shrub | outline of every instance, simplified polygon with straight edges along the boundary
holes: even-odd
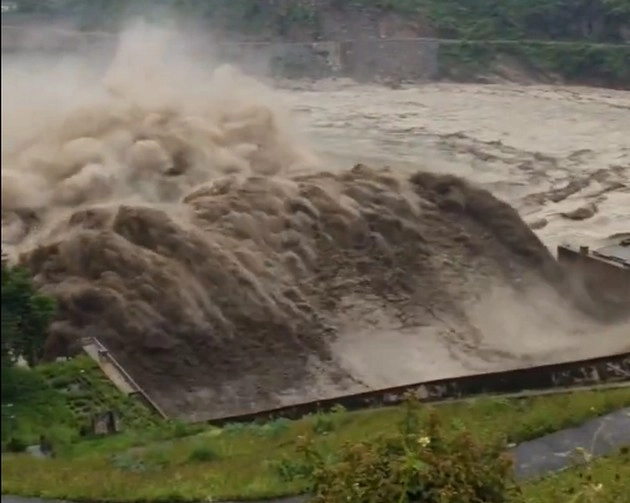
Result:
[[[258,433],[263,436],[267,436],[273,438],[277,437],[287,432],[291,425],[291,421],[285,418],[279,418],[275,420],[264,425],[257,430],[257,434]]]
[[[216,461],[219,457],[218,453],[210,447],[205,445],[197,445],[191,452],[189,456],[189,461],[202,462],[206,463]]]
[[[422,426],[418,413],[419,403],[409,398],[403,422],[393,436],[380,437],[372,441],[345,445],[331,462],[315,446],[312,439],[304,439],[298,447],[311,469],[308,476],[311,491],[314,495],[313,503],[363,503],[367,501],[374,503],[409,503],[414,502],[433,503],[503,503],[510,500],[519,492],[512,479],[512,461],[504,452],[504,442],[483,446],[465,431],[447,435],[443,429],[436,415],[431,415],[427,424]]]
[[[110,458],[112,463],[113,467],[121,471],[124,471],[137,473],[141,473],[146,471],[146,466],[142,460],[136,457],[129,453],[121,453],[123,454],[114,455]]]
[[[273,461],[269,463],[269,467],[273,470],[280,481],[284,483],[288,483],[300,479],[308,479],[312,474],[313,468],[310,464],[300,461],[295,461],[286,456],[278,461]]]
[[[56,304],[54,299],[37,293],[28,270],[10,265],[5,255],[2,253],[2,286],[1,301],[2,313],[1,350],[2,364],[3,368],[14,365],[21,355],[32,368],[41,358],[49,324],[56,310]],[[2,398],[4,402],[9,391],[3,382],[2,393]]]
[[[142,459],[144,464],[149,467],[154,468],[164,468],[170,465],[172,456],[168,449],[162,446],[158,446],[145,451]]]
[[[6,443],[5,448],[6,451],[12,453],[21,453],[26,451],[28,446],[26,442],[19,438],[13,437]]]
[[[228,435],[238,435],[246,433],[246,432],[257,433],[260,431],[260,425],[253,423],[228,423],[223,426],[222,429],[223,432]]]
[[[317,413],[313,425],[313,433],[320,435],[324,435],[329,433],[333,431],[335,426],[333,417],[330,415],[322,413]]]
[[[183,438],[195,435],[203,431],[203,426],[196,424],[188,424],[184,422],[180,421],[175,421],[170,424],[170,438]]]

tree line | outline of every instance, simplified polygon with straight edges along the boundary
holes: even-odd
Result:
[[[498,39],[531,39],[620,43],[627,39],[630,28],[630,0],[369,0],[317,0],[313,1],[289,0],[14,0],[18,12],[43,16],[56,16],[70,18],[81,28],[115,30],[127,19],[139,16],[155,21],[171,20],[178,17],[189,18],[214,26],[252,33],[258,28],[276,31],[286,23],[317,24],[329,9],[360,11],[364,9],[393,12],[412,18],[428,20],[440,38],[485,40]]]
[[[41,361],[48,328],[56,310],[55,298],[39,293],[36,289],[29,271],[22,267],[10,264],[7,257],[3,252],[2,256],[1,315],[1,336],[2,366],[3,371],[16,365],[21,356],[31,367]]]

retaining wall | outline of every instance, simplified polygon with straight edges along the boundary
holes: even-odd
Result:
[[[260,421],[266,421],[281,418],[296,419],[312,413],[329,411],[340,405],[349,410],[357,410],[402,404],[410,394],[422,402],[433,403],[473,397],[524,393],[531,396],[554,390],[577,388],[596,388],[604,384],[630,382],[630,352],[592,359],[488,373],[443,379],[360,393],[288,406],[270,410],[236,416],[217,418],[207,421],[218,426],[226,423]]]
[[[433,39],[409,38],[405,39],[373,39],[303,43],[229,43],[197,45],[194,51],[201,56],[205,53],[221,62],[234,63],[255,72],[260,71],[281,76],[297,78],[303,77],[318,78],[334,76],[344,76],[363,81],[381,77],[396,79],[432,79],[437,77],[439,40]],[[19,53],[94,53],[113,55],[116,47],[117,36],[106,33],[86,33],[67,30],[55,25],[43,27],[2,25],[2,54]]]

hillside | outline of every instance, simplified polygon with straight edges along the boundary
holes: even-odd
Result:
[[[94,361],[85,355],[71,360],[41,365],[32,370],[17,368],[3,369],[2,378],[3,389],[2,410],[2,442],[3,448],[18,450],[28,445],[37,443],[40,435],[45,433],[57,446],[66,446],[78,440],[82,429],[88,427],[93,416],[114,409],[120,416],[124,428],[142,431],[158,422],[151,412],[138,402],[120,393],[100,370]],[[5,390],[12,389],[11,397]]]
[[[130,17],[141,15],[159,24],[177,19],[194,20],[197,26],[222,40],[281,41],[310,43],[316,41],[356,41],[418,38],[423,37],[446,39],[451,42],[439,44],[436,57],[438,66],[431,76],[457,80],[474,81],[497,75],[508,80],[564,81],[625,88],[630,86],[630,36],[630,3],[625,0],[579,0],[568,2],[561,0],[479,0],[475,2],[456,0],[252,0],[188,0],[184,2],[165,0],[150,2],[146,0],[95,2],[76,0],[37,2],[21,0],[21,14],[3,15],[3,24],[18,24],[32,19],[90,30],[118,31]],[[274,64],[277,71],[295,76],[326,76],[334,71],[320,68],[317,55],[291,54],[286,53]],[[414,63],[404,52],[414,51],[410,46],[392,48],[383,59],[395,57],[403,67]],[[399,73],[386,66],[382,74]],[[363,52],[375,52],[370,48]]]
[[[17,0],[20,13],[44,17],[71,18],[85,29],[118,30],[125,18],[140,14],[159,20],[178,16],[196,19],[215,29],[225,29],[266,38],[280,38],[294,40],[328,40],[388,36],[436,36],[440,38],[485,40],[500,39],[554,40],[611,43],[618,43],[630,41],[630,4],[625,0],[577,0],[569,2],[561,0],[480,0],[473,2],[458,0],[190,0],[183,1],[171,0],[121,0],[99,1],[75,0],[47,1]]]

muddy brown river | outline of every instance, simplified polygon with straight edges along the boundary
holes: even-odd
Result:
[[[341,171],[358,163],[391,167],[393,172],[427,171],[460,175],[486,188],[514,206],[552,251],[561,242],[599,246],[630,231],[630,93],[596,88],[432,83],[390,88],[339,80],[279,83],[273,91],[222,68],[216,70],[168,54],[161,33],[130,32],[105,75],[89,61],[4,61],[2,65],[3,247],[20,253],[43,249],[37,277],[68,309],[53,338],[62,349],[66,341],[89,333],[100,337],[163,408],[191,419],[200,419],[348,393],[421,381],[600,356],[630,350],[629,324],[602,324],[577,312],[549,287],[520,288],[516,255],[492,255],[499,248],[479,242],[495,271],[511,270],[515,284],[493,283],[473,266],[450,245],[457,222],[443,214],[441,224],[423,230],[438,243],[423,264],[403,265],[409,275],[430,265],[435,272],[434,296],[424,278],[413,285],[418,294],[404,318],[389,302],[353,287],[356,276],[347,280],[328,322],[337,337],[322,338],[319,325],[311,332],[316,351],[301,341],[291,346],[277,326],[291,326],[296,312],[284,313],[294,300],[284,298],[284,283],[298,289],[318,278],[309,268],[293,273],[284,262],[283,226],[262,225],[271,220],[253,204],[269,199],[281,214],[296,183],[292,173],[311,170],[334,204],[344,200],[340,181],[330,187],[321,171]],[[274,175],[256,200],[244,189],[227,199],[204,193],[207,187],[234,173]],[[299,238],[321,267],[335,262],[311,243],[307,226]],[[192,161],[171,178],[179,151],[187,151]],[[230,318],[235,306],[243,310],[238,319],[257,322],[237,329]],[[278,313],[278,324],[263,330],[270,312]],[[89,206],[102,221],[82,221]],[[398,238],[388,245],[406,250],[409,240]],[[87,299],[97,314],[87,316],[80,302]],[[440,295],[446,299],[439,312],[429,305]],[[418,209],[418,225],[431,221]],[[225,204],[224,213],[204,210]],[[302,380],[282,373],[288,367]],[[192,212],[191,194],[200,200]],[[320,309],[319,297],[313,297],[313,309]],[[34,209],[35,224],[24,209]],[[264,269],[271,262],[280,274]],[[234,267],[226,273],[225,256]],[[231,234],[241,225],[238,240]]]
[[[515,206],[526,221],[543,225],[536,232],[552,248],[565,241],[597,245],[616,235],[630,231],[630,92],[593,88],[507,84],[487,85],[443,83],[411,86],[398,90],[339,81],[330,81],[311,84],[293,84],[285,96],[311,139],[334,166],[345,167],[357,162],[394,166],[398,169],[422,169],[451,173],[467,177],[488,188]],[[594,215],[581,221],[561,216],[582,207],[589,207]],[[557,189],[567,189],[566,194],[558,194]]]

